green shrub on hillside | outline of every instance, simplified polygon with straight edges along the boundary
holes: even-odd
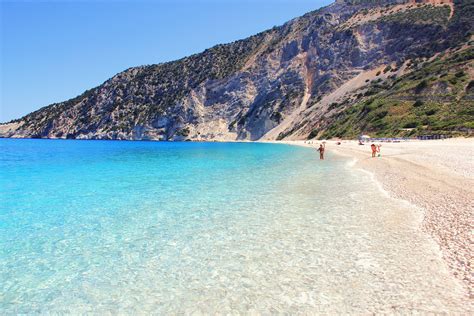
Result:
[[[419,107],[423,105],[424,104],[423,101],[419,100],[416,100],[414,104],[412,105],[415,107]]]
[[[470,60],[465,56],[472,56],[472,49],[466,49],[447,56],[444,60],[438,59],[428,62],[414,72],[395,79],[389,79],[382,89],[376,86],[381,83],[372,84],[365,96],[357,100],[355,104],[350,105],[335,115],[333,120],[326,128],[322,129],[322,138],[339,137],[356,137],[362,133],[383,137],[404,136],[414,136],[422,134],[437,133],[460,135],[472,133],[472,126],[474,126],[474,101],[468,98],[462,99],[466,92],[472,90],[474,86],[474,81],[467,82],[467,71]]]

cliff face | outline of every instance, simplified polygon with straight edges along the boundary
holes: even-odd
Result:
[[[473,123],[472,59],[473,4],[469,2],[433,1],[414,4],[409,1],[387,1],[382,5],[369,1],[338,1],[331,5],[290,21],[286,24],[230,44],[216,46],[198,54],[168,63],[130,68],[94,88],[71,100],[47,106],[22,118],[0,126],[0,137],[72,138],[87,139],[223,140],[298,139],[310,137],[353,136],[360,132],[371,132],[382,135],[395,135],[435,131],[469,133]],[[451,124],[439,124],[434,118],[444,119],[443,113],[455,114],[461,112]],[[437,75],[431,76],[429,65],[436,62]],[[372,108],[366,114],[360,109],[369,101]],[[371,111],[378,114],[376,122],[367,114]],[[392,109],[403,103],[403,111]],[[427,81],[426,74],[434,78]],[[443,66],[443,59],[450,67]],[[429,115],[431,120],[423,121]]]

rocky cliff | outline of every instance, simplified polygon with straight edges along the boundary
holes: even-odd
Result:
[[[317,137],[353,137],[362,132],[383,136],[424,134],[429,132],[470,134],[474,126],[473,41],[474,5],[472,1],[396,1],[343,0],[246,39],[213,47],[201,53],[168,63],[130,68],[116,75],[99,86],[65,102],[49,105],[19,119],[0,125],[0,137],[66,138],[77,139],[229,140],[298,139]]]

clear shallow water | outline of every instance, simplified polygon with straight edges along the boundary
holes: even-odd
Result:
[[[156,312],[161,313],[190,312],[325,312],[464,311],[469,308],[463,296],[463,289],[448,273],[435,244],[419,230],[420,214],[409,206],[385,196],[367,174],[349,168],[347,160],[329,155],[326,161],[320,162],[312,150],[294,146],[245,143],[179,143],[0,139],[0,312],[6,313],[69,312]]]

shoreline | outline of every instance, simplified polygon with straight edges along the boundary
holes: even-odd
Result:
[[[474,298],[474,279],[472,267],[473,261],[471,246],[474,242],[472,238],[474,206],[474,139],[457,138],[441,140],[416,140],[397,143],[381,143],[381,157],[371,158],[370,149],[370,143],[360,146],[356,140],[341,140],[338,146],[336,141],[326,141],[326,153],[334,154],[354,159],[353,167],[369,172],[384,191],[394,198],[408,202],[423,212],[421,230],[429,234],[440,248],[444,260],[447,264],[453,276],[460,280],[465,287],[469,298]],[[276,143],[308,147],[316,149],[322,141],[313,141],[311,145],[306,141],[273,141],[269,143]]]
[[[360,146],[356,140],[341,140],[339,145],[333,140],[326,141],[326,153],[333,154],[351,159],[350,168],[357,168],[367,172],[380,189],[391,197],[408,203],[421,212],[423,217],[421,227],[422,231],[428,234],[437,244],[448,267],[454,277],[461,281],[469,298],[474,298],[474,272],[472,268],[474,261],[472,257],[474,241],[472,234],[474,229],[474,160],[474,138],[453,138],[438,140],[411,140],[394,143],[382,142],[381,157],[370,158],[370,143]],[[313,140],[311,144],[302,140],[292,141],[214,141],[220,143],[266,143],[283,144],[307,147],[316,149],[322,141]]]
[[[470,314],[474,308],[467,295],[466,285],[454,277],[436,241],[422,229],[424,211],[402,197],[397,198],[382,185],[386,172],[393,172],[394,181],[413,165],[442,170],[452,165],[452,170],[441,185],[443,189],[459,177],[472,180],[471,160],[465,160],[474,141],[459,140],[452,142],[417,142],[382,145],[382,158],[370,158],[370,144],[362,146],[353,141],[345,141],[339,146],[333,141],[327,142],[327,161],[320,161],[318,153],[313,149],[293,146],[317,147],[320,142],[247,142],[242,151],[231,143],[208,147],[219,149],[219,154],[205,146],[195,151],[185,144],[177,148],[165,146],[111,146],[73,143],[68,147],[57,143],[13,144],[5,150],[16,163],[7,170],[5,181],[15,178],[5,204],[6,228],[3,232],[9,252],[5,258],[8,269],[1,286],[7,294],[4,308],[11,313],[81,311],[113,312],[118,310],[134,312],[140,309],[164,313],[213,313],[220,311],[248,313],[297,313],[308,314],[439,313]],[[458,163],[450,156],[438,166],[433,162],[440,152],[440,146],[463,152]],[[35,208],[52,205],[39,218]],[[37,171],[34,178],[21,170],[26,168]],[[90,249],[86,263],[81,255],[85,248]],[[64,278],[70,280],[65,291],[60,291]],[[17,208],[27,215],[18,222]],[[57,230],[57,213],[64,226]],[[393,164],[405,157],[403,168]],[[33,278],[25,278],[24,269],[31,271]],[[45,265],[58,272],[53,274],[44,269]],[[25,235],[32,225],[38,228]],[[28,183],[29,191],[23,191],[24,183]],[[66,194],[57,188],[68,188]],[[37,304],[32,308],[31,297]]]

